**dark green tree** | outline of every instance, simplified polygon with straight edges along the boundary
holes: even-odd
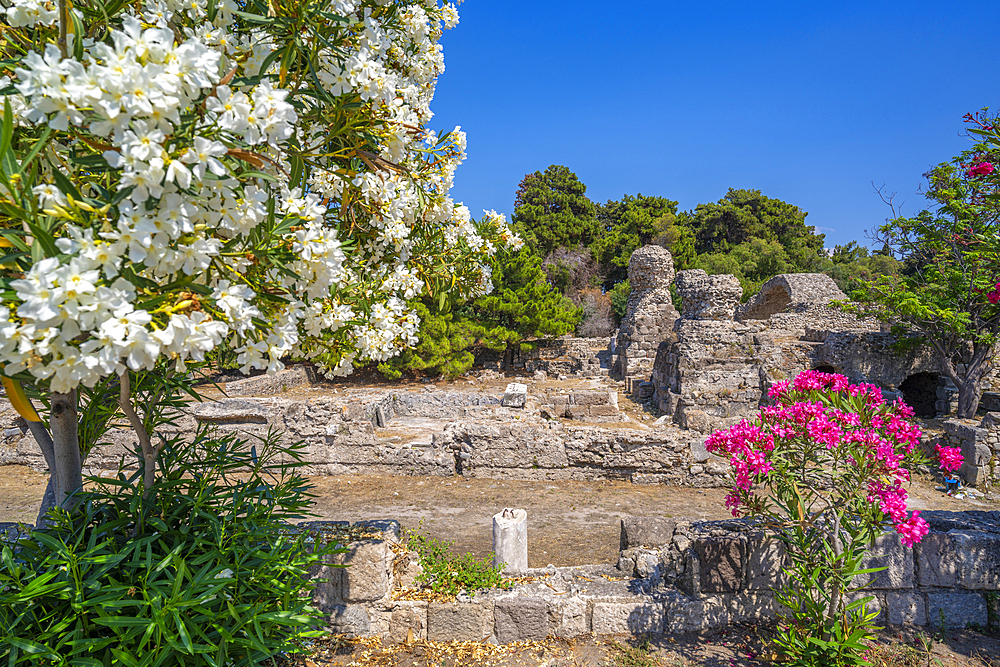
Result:
[[[824,235],[815,233],[814,228],[805,224],[806,212],[791,204],[762,195],[759,190],[744,190],[730,189],[724,197],[715,203],[699,204],[686,223],[694,230],[697,253],[726,253],[736,246],[756,238],[766,241],[777,241],[785,250],[796,270],[804,271],[815,270],[823,253]]]
[[[525,247],[519,252],[493,262],[493,272],[495,288],[491,294],[476,298],[472,305],[477,317],[492,333],[491,340],[485,341],[490,348],[497,349],[501,340],[506,343],[505,365],[509,365],[514,346],[528,338],[539,338],[559,336],[573,331],[582,318],[582,312],[548,282],[539,257],[529,248]]]
[[[573,331],[581,319],[583,312],[548,282],[540,259],[531,249],[525,248],[520,251],[491,261],[494,292],[467,302],[458,302],[448,299],[424,299],[416,308],[421,321],[418,345],[394,358],[379,364],[379,372],[388,377],[399,377],[406,370],[417,370],[437,375],[458,376],[471,368],[474,362],[474,347],[484,347],[505,353],[505,364],[509,365],[514,347],[527,339],[559,336]]]
[[[828,274],[846,294],[850,295],[868,281],[873,280],[880,276],[899,275],[902,264],[886,252],[872,252],[866,247],[852,241],[845,245],[836,245],[827,262],[821,266],[821,272]]]
[[[591,247],[605,277],[604,285],[608,289],[626,279],[628,263],[633,252],[644,245],[655,243],[665,246],[674,256],[675,267],[686,268],[694,258],[694,238],[689,229],[677,219],[677,202],[664,198],[639,194],[635,196],[626,195],[619,201],[610,200],[605,204],[597,206],[597,217],[602,231]]]
[[[516,195],[513,217],[515,228],[528,246],[540,257],[544,257],[559,247],[571,248],[590,245],[597,236],[599,229],[595,213],[595,206],[586,195],[586,187],[573,172],[563,165],[551,165],[544,171],[526,175],[519,185]]]
[[[937,166],[927,174],[928,186],[924,193],[934,206],[911,218],[895,217],[877,229],[875,238],[905,266],[900,275],[878,276],[866,282],[856,295],[866,301],[863,310],[893,324],[897,334],[913,333],[936,351],[942,369],[959,390],[957,415],[961,418],[973,418],[978,408],[983,377],[992,369],[1000,332],[1000,183],[997,168],[1000,163],[1000,133],[996,129],[999,119],[984,119],[969,117],[978,127],[972,131],[984,135],[986,140],[952,160]]]

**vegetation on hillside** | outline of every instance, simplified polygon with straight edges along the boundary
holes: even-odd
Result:
[[[564,165],[553,165],[525,176],[515,193],[514,227],[525,243],[525,249],[493,261],[493,293],[470,300],[425,298],[418,310],[421,321],[419,346],[379,365],[384,374],[395,378],[408,369],[434,374],[459,375],[472,366],[475,347],[504,352],[508,361],[516,346],[532,338],[566,334],[600,337],[610,335],[624,315],[629,292],[627,269],[632,252],[646,244],[660,244],[672,253],[675,269],[700,268],[711,274],[731,273],[741,281],[745,299],[755,294],[766,281],[780,273],[825,272],[848,294],[881,275],[897,276],[902,264],[887,251],[873,252],[855,242],[827,250],[824,236],[806,222],[808,214],[793,204],[763,195],[760,190],[731,189],[717,201],[698,205],[692,211],[679,211],[677,201],[659,196],[625,194],[621,199],[594,204],[586,195],[586,185]]]

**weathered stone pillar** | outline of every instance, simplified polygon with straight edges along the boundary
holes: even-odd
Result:
[[[506,564],[505,572],[511,573],[524,572],[528,568],[527,553],[527,510],[506,508],[493,516],[493,536],[494,566]]]

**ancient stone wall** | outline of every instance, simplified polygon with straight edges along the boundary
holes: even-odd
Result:
[[[725,485],[725,462],[704,452],[700,435],[671,426],[624,428],[614,423],[601,427],[598,422],[622,422],[615,390],[574,388],[539,391],[530,388],[525,408],[502,407],[503,389],[443,390],[429,387],[410,391],[365,389],[311,398],[250,398],[226,399],[194,405],[177,423],[177,429],[192,434],[199,424],[210,425],[221,432],[260,437],[274,430],[289,442],[305,441],[306,474],[460,475],[501,479],[593,480],[614,479],[708,487]],[[94,448],[86,462],[87,472],[116,471],[119,461],[133,462],[134,437],[130,431],[114,429],[107,435],[111,444]],[[14,426],[6,438],[0,439],[0,464],[20,464],[45,469],[45,463],[31,435]],[[13,410],[0,414],[0,426],[17,424]]]
[[[567,337],[530,341],[523,350],[519,345],[514,350],[510,360],[509,371],[525,371],[530,373],[541,370],[554,377],[559,375],[592,377],[609,375],[612,363],[612,355],[608,338],[577,338]],[[497,371],[503,370],[504,353],[483,348],[476,351],[476,364],[484,368]]]
[[[944,433],[943,444],[961,449],[964,461],[959,473],[966,484],[977,487],[990,487],[1000,484],[1000,412],[989,412],[981,421],[966,419],[951,419],[943,422]]]
[[[645,379],[651,371],[657,347],[669,334],[678,315],[671,302],[670,287],[674,279],[673,258],[666,249],[655,245],[647,245],[635,251],[630,259],[628,272],[631,290],[626,309],[626,313],[619,328],[615,345],[615,359],[611,375],[619,380],[641,376]]]
[[[737,308],[735,318],[739,320],[765,320],[778,313],[803,309],[823,305],[835,300],[847,300],[846,296],[828,275],[815,273],[804,273],[800,274],[781,274],[764,283],[759,293]]]
[[[690,269],[678,273],[675,282],[682,301],[682,317],[687,320],[707,320],[728,321],[733,319],[736,308],[740,301],[743,291],[737,278],[729,274],[711,275],[700,269]]]
[[[782,544],[746,520],[687,522],[664,518],[623,518],[617,566],[584,565],[579,567],[532,569],[524,573],[531,579],[508,590],[483,591],[445,603],[405,599],[421,569],[415,555],[400,544],[398,523],[390,521],[357,523],[349,530],[364,536],[344,542],[347,552],[330,557],[328,564],[313,571],[313,604],[327,614],[329,630],[354,636],[376,635],[397,644],[411,637],[436,641],[488,640],[499,643],[543,639],[550,635],[569,638],[588,633],[672,634],[721,628],[729,624],[773,620],[782,613],[773,593],[785,582],[782,569],[788,565]],[[1000,512],[924,511],[921,516],[929,522],[932,531],[914,548],[903,547],[896,533],[883,534],[861,564],[863,568],[887,567],[860,582],[862,595],[874,596],[870,609],[878,612],[877,624],[960,628],[997,622],[988,612],[1000,589]],[[317,522],[301,526],[330,541],[348,530],[344,522]]]
[[[709,276],[701,271],[681,271],[676,281],[684,303],[683,315],[674,326],[675,340],[659,344],[651,373],[654,404],[683,427],[706,433],[755,412],[765,400],[767,391],[774,381],[791,379],[803,370],[816,369],[843,374],[853,383],[872,383],[884,388],[889,399],[900,395],[912,402],[919,399],[925,406],[920,416],[947,414],[954,404],[954,388],[938,380],[940,367],[932,352],[925,347],[901,351],[892,350],[893,336],[882,332],[875,320],[863,320],[826,304],[844,296],[828,276],[817,274],[787,274],[771,279],[749,303],[738,307],[738,281],[732,276]]]

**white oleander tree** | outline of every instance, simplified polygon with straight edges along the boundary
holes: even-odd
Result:
[[[77,390],[117,376],[121,387],[121,406],[143,445],[146,489],[152,485],[157,452],[130,398],[130,372],[153,371],[179,374],[225,341],[236,351],[241,369],[281,370],[283,357],[310,358],[333,375],[349,374],[355,362],[387,359],[414,342],[419,322],[410,303],[420,296],[485,294],[492,288],[487,260],[496,250],[520,246],[503,216],[487,211],[478,222],[448,195],[456,168],[465,155],[465,135],[459,128],[441,135],[430,129],[430,104],[444,63],[438,37],[459,20],[455,5],[426,0],[0,0],[4,7],[0,93],[3,97],[0,182],[0,374],[30,384],[49,396],[52,445],[47,453],[60,504],[81,484],[76,410]]]

